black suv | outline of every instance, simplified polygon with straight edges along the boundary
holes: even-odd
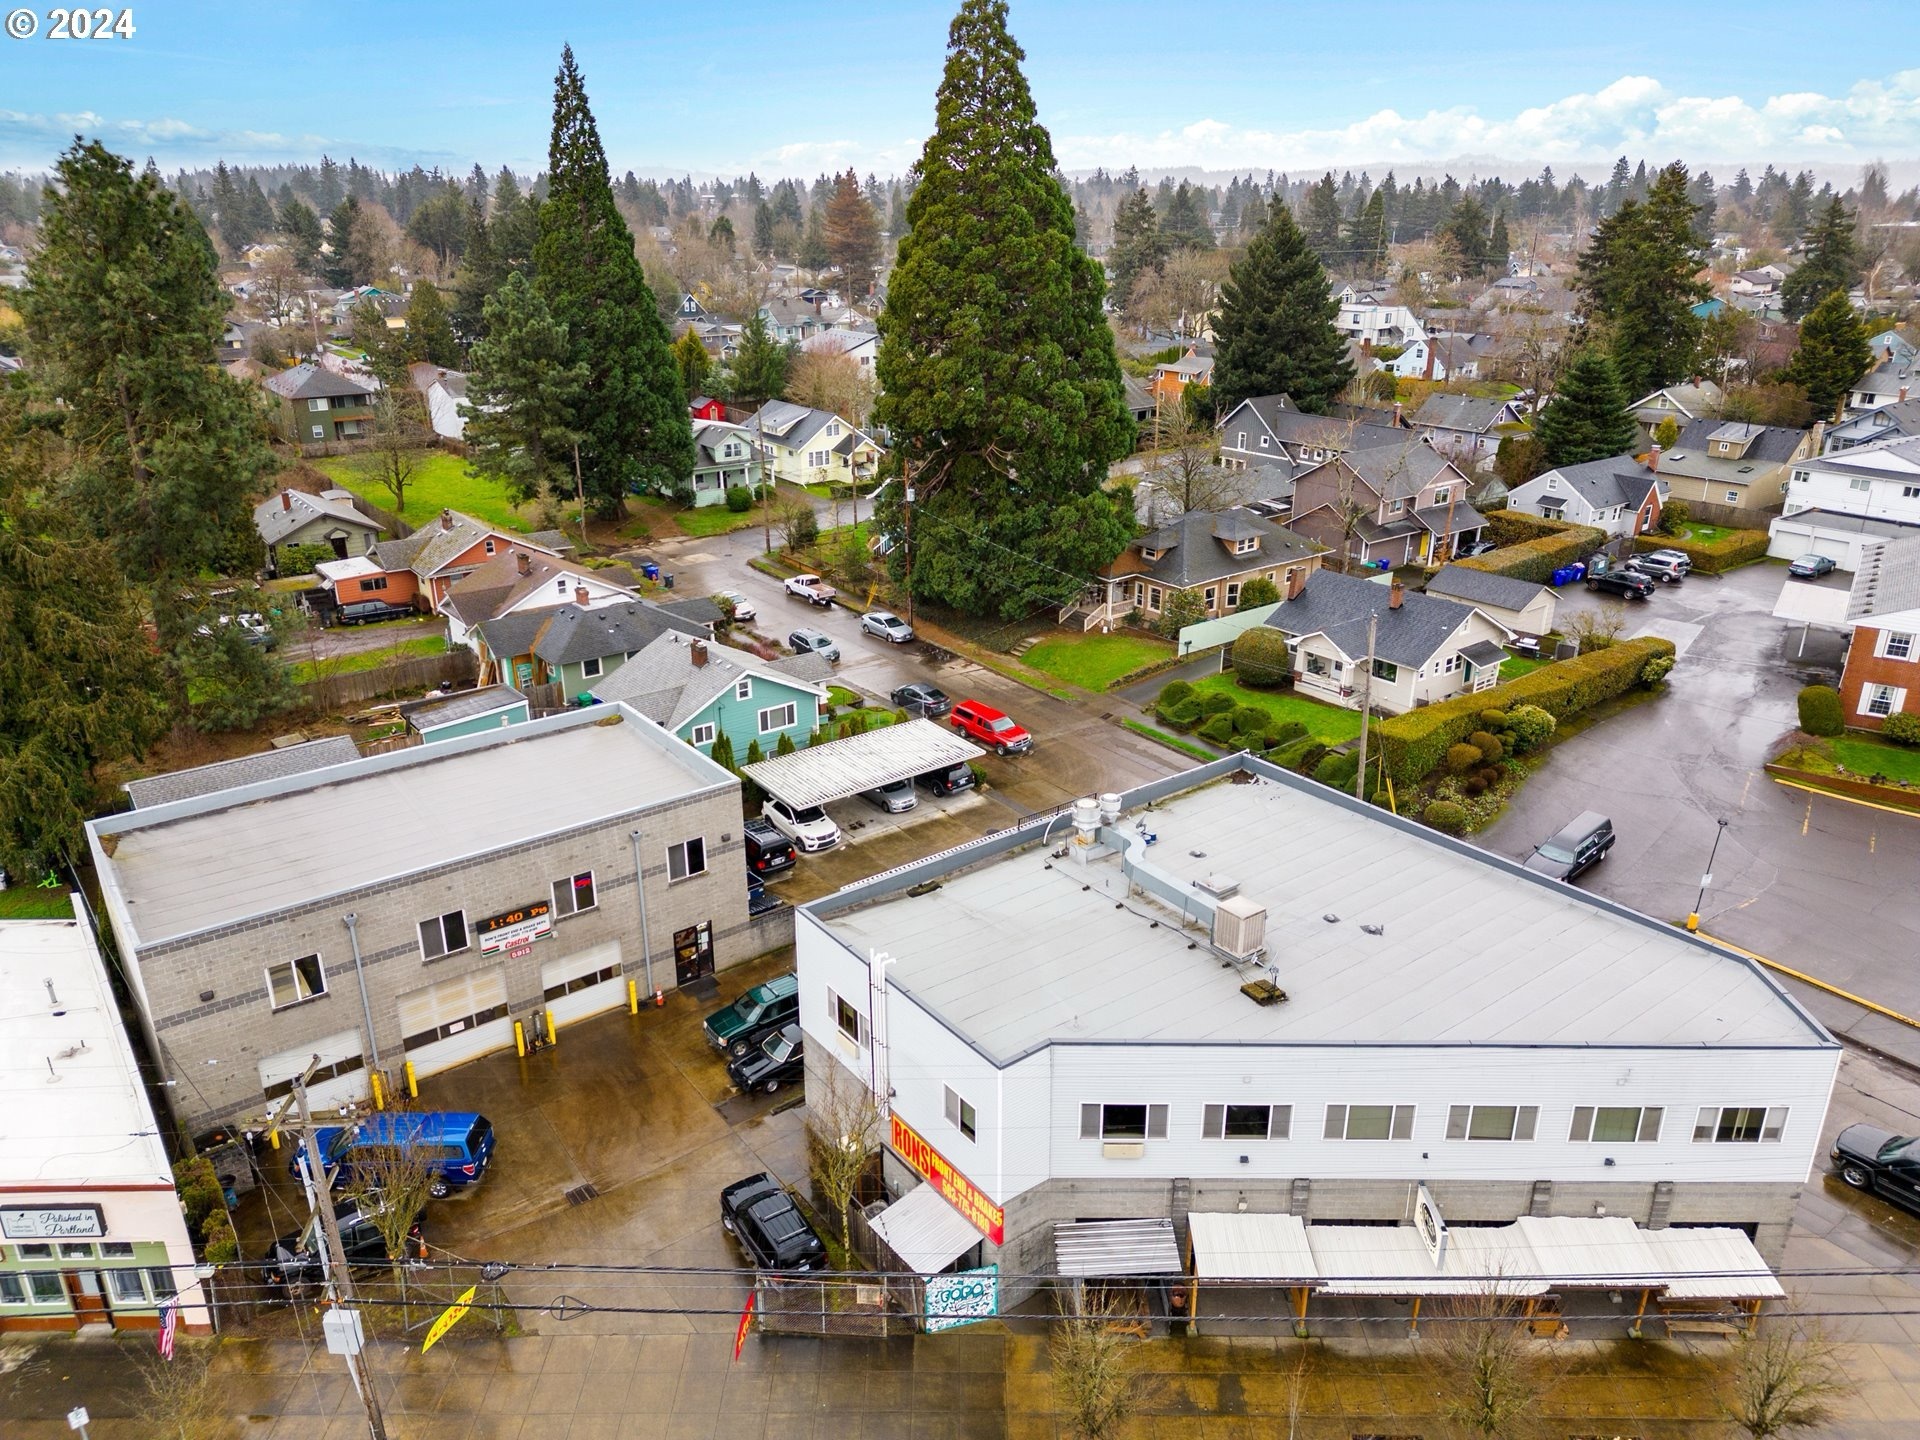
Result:
[[[769,821],[761,817],[747,819],[743,829],[747,868],[754,874],[766,876],[792,868],[797,863],[794,844]]]
[[[827,1261],[825,1248],[785,1189],[763,1172],[737,1182],[723,1190],[721,1197],[721,1222],[724,1229],[735,1236],[758,1269],[797,1271],[825,1268]]]
[[[1910,1211],[1920,1212],[1920,1140],[1866,1124],[1853,1124],[1839,1132],[1830,1157],[1841,1179],[1848,1185],[1861,1190],[1874,1190]]]
[[[1655,581],[1636,571],[1622,568],[1608,570],[1598,574],[1589,574],[1586,578],[1587,587],[1592,590],[1603,591],[1626,598],[1645,600],[1651,597],[1655,589]]]
[[[304,1230],[277,1238],[262,1259],[262,1277],[269,1286],[279,1287],[320,1283],[324,1276],[321,1254],[325,1242],[316,1221],[310,1221]],[[385,1242],[371,1217],[376,1213],[352,1198],[336,1202],[335,1215],[347,1261],[354,1267],[389,1265],[390,1261]],[[425,1259],[427,1246],[417,1217],[409,1228],[403,1260]]]
[[[975,786],[975,777],[969,765],[962,763],[948,768],[919,775],[914,782],[937,796],[948,796]]]
[[[1524,869],[1569,882],[1602,860],[1614,845],[1615,835],[1610,819],[1595,812],[1585,812],[1537,847],[1524,863]]]

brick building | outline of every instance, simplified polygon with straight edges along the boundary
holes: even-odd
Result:
[[[1920,536],[1909,536],[1865,547],[1848,598],[1847,624],[1851,631],[1840,688],[1843,714],[1848,727],[1879,730],[1893,713],[1920,713]]]

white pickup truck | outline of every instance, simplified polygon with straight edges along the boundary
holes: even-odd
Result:
[[[801,574],[785,580],[785,589],[788,594],[803,599],[816,606],[831,607],[837,597],[837,591],[816,574]]]

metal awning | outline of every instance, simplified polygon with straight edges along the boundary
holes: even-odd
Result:
[[[1436,1270],[1427,1246],[1414,1227],[1314,1226],[1306,1231],[1320,1279],[1316,1287],[1321,1293],[1339,1296],[1417,1296],[1482,1294],[1495,1289],[1502,1294],[1521,1297],[1545,1294],[1550,1283],[1535,1270],[1532,1254],[1511,1228],[1451,1230],[1441,1266]]]
[[[1056,1222],[1054,1229],[1056,1272],[1064,1278],[1123,1278],[1181,1274],[1185,1272],[1171,1218],[1154,1219]]]
[[[1311,1283],[1319,1277],[1303,1220],[1291,1214],[1191,1213],[1188,1220],[1195,1276],[1205,1281]]]
[[[872,1219],[872,1228],[908,1268],[921,1275],[936,1275],[983,1239],[980,1232],[944,1199],[932,1185],[921,1183]]]
[[[889,725],[858,735],[798,750],[741,767],[743,773],[768,793],[796,807],[821,805],[885,785],[962,764],[982,756],[985,752],[947,728],[924,718]]]
[[[1771,613],[1774,618],[1796,623],[1816,624],[1826,628],[1845,630],[1850,628],[1849,609],[1852,591],[1849,586],[1798,581],[1789,577],[1784,583]]]
[[[1736,1228],[1670,1228],[1642,1232],[1642,1238],[1661,1265],[1666,1295],[1678,1298],[1755,1299],[1782,1298],[1786,1292],[1746,1234]]]

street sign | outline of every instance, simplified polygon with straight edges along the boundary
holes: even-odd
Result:
[[[447,1308],[433,1323],[422,1346],[422,1353],[429,1349],[469,1311],[477,1291],[477,1286],[469,1286],[454,1303]]]
[[[89,1411],[83,1406],[77,1406],[68,1412],[67,1419],[70,1430],[83,1431],[90,1420]]]

